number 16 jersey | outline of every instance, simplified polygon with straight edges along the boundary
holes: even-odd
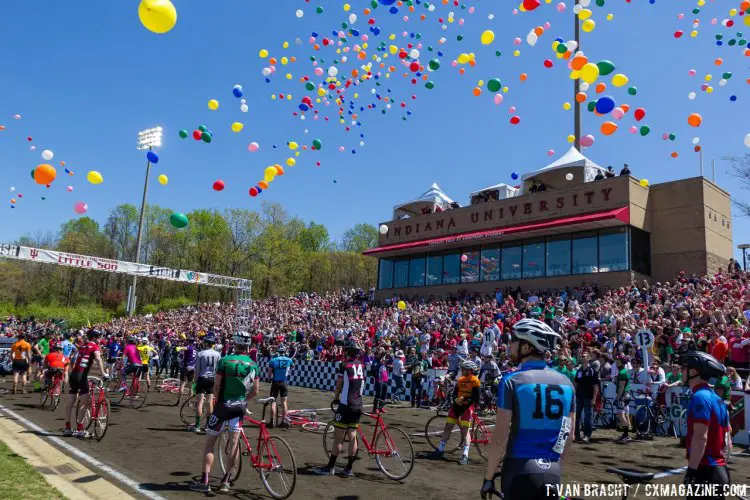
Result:
[[[341,404],[347,405],[351,409],[357,411],[362,411],[362,395],[365,381],[364,372],[364,366],[360,360],[349,360],[340,362],[338,370],[338,377],[343,379],[343,384],[340,399]]]
[[[565,375],[548,368],[545,361],[524,361],[519,370],[503,378],[498,391],[497,408],[512,411],[512,421],[506,457],[518,459],[545,459],[551,461],[558,461],[563,452],[569,433],[572,432],[570,415],[574,410],[575,393],[573,385]]]

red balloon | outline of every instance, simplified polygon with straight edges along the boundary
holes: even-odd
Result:
[[[202,132],[199,130],[194,130],[192,134],[192,137],[196,140],[201,140],[202,136]]]
[[[418,61],[413,61],[410,65],[410,69],[412,72],[416,72],[419,71],[420,67],[420,65]]]
[[[637,122],[641,120],[645,117],[646,113],[644,109],[642,108],[637,108],[634,113],[634,116]]]
[[[540,5],[540,1],[538,0],[523,0],[523,4],[524,8],[528,11],[532,11],[539,7]]]
[[[218,180],[214,182],[213,186],[213,190],[217,191],[221,191],[224,190],[225,186],[224,182],[222,180]]]
[[[548,59],[544,61],[544,66],[547,68],[552,68],[553,66],[553,61],[549,59]]]
[[[679,30],[674,33],[674,37],[679,39],[680,38],[683,36],[683,32],[680,30]]]
[[[27,141],[31,142],[33,139],[31,136],[28,136],[27,139]]]
[[[256,197],[258,194],[258,190],[254,187],[253,187],[249,189],[249,195],[252,197]]]
[[[518,116],[514,116],[510,119],[510,123],[516,125],[519,123],[520,123],[520,119]]]

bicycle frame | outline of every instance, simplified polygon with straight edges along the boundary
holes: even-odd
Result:
[[[365,415],[376,420],[375,426],[373,432],[372,440],[368,441],[366,436],[361,426],[357,427],[357,432],[356,436],[360,438],[369,456],[382,455],[390,455],[392,451],[386,450],[378,451],[375,447],[379,433],[387,435],[388,448],[395,447],[388,433],[388,427],[381,418],[379,414],[363,413]]]
[[[260,450],[263,442],[270,442],[272,451],[278,458],[278,451],[270,438],[271,436],[264,422],[267,403],[263,408],[261,420],[256,420],[246,415],[244,416],[243,421],[255,426],[259,427],[258,437],[255,450]],[[254,468],[259,469],[272,469],[273,465],[269,460],[268,464],[263,462],[263,457],[258,453],[254,453],[243,427],[240,430],[240,441],[244,444]]]

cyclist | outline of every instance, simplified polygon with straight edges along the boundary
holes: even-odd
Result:
[[[187,345],[180,348],[182,352],[182,359],[180,367],[180,389],[177,402],[176,401],[175,406],[180,406],[182,396],[188,383],[192,385],[195,375],[195,365],[196,355],[194,345],[189,341],[184,341]]]
[[[69,378],[70,386],[70,391],[67,400],[65,427],[64,436],[75,436],[81,438],[85,438],[89,436],[88,432],[83,429],[82,419],[86,412],[82,412],[77,423],[77,429],[74,433],[71,428],[71,416],[76,405],[76,401],[80,395],[81,401],[84,408],[88,403],[89,393],[88,376],[92,363],[95,359],[102,374],[106,379],[107,375],[97,341],[101,335],[100,331],[92,329],[87,332],[88,341],[80,348]]]
[[[133,335],[127,338],[127,343],[123,351],[123,361],[122,382],[121,386],[118,390],[118,392],[127,391],[127,375],[133,373],[133,384],[138,376],[139,377],[142,364],[141,358],[136,345],[136,339]]]
[[[616,360],[617,367],[616,388],[616,402],[618,423],[623,433],[616,442],[622,444],[630,442],[629,432],[630,420],[629,422],[630,388],[631,377],[628,372],[627,366],[631,360],[628,355],[619,355]]]
[[[687,412],[687,431],[686,450],[688,465],[684,480],[685,485],[704,484],[729,485],[730,479],[727,467],[727,450],[731,445],[731,427],[727,408],[721,397],[712,390],[708,383],[711,378],[723,376],[726,372],[725,367],[709,354],[699,351],[689,351],[679,357],[682,367],[682,378],[690,388],[692,393]],[[725,498],[722,494],[718,498]],[[699,498],[688,496],[686,498]]]
[[[456,424],[461,426],[461,438],[464,445],[461,458],[459,464],[464,465],[469,463],[468,457],[470,445],[469,429],[473,418],[473,405],[479,403],[481,382],[475,373],[479,371],[477,365],[472,361],[466,360],[460,366],[463,375],[458,378],[452,397],[453,402],[446,420],[443,434],[437,450],[432,453],[431,458],[443,458],[444,450]]]
[[[50,353],[50,343],[49,341],[50,331],[44,330],[39,339],[33,348],[32,357],[32,363],[35,367],[34,374],[34,380],[40,380],[42,375],[44,358]]]
[[[342,450],[344,438],[348,437],[349,441],[347,466],[343,469],[341,474],[346,477],[353,477],[352,466],[357,454],[357,442],[356,435],[363,408],[362,396],[365,382],[364,364],[358,358],[361,352],[361,347],[352,338],[345,343],[347,360],[340,363],[338,373],[333,403],[338,405],[334,418],[334,440],[328,465],[316,468],[312,471],[319,475],[335,475],[335,463]]]
[[[480,494],[484,499],[488,493],[495,493],[494,478],[498,467],[504,459],[501,475],[504,497],[508,499],[558,499],[555,489],[546,486],[560,484],[562,472],[561,462],[567,445],[571,440],[575,426],[575,397],[573,384],[566,376],[548,367],[544,359],[545,353],[553,351],[560,335],[542,321],[534,319],[523,319],[513,324],[509,350],[512,361],[519,364],[519,369],[503,378],[498,391],[496,423],[488,452],[488,461],[485,478]]]
[[[113,337],[111,341],[108,346],[108,352],[107,365],[110,371],[111,372],[119,358],[121,354],[122,348],[118,338]]]
[[[284,421],[288,410],[287,396],[288,392],[286,383],[290,369],[293,365],[293,360],[286,356],[287,349],[285,345],[280,345],[277,350],[277,354],[270,360],[268,368],[268,374],[272,381],[270,396],[276,398],[271,405],[271,411],[269,428],[273,428],[276,415],[277,404],[277,400],[282,404],[281,411],[281,418],[278,425],[282,428],[286,428],[290,425]]]
[[[148,338],[145,336],[139,339],[139,343],[137,349],[140,359],[141,365],[138,372],[138,376],[145,376],[148,392],[150,389],[150,359],[154,352],[158,355],[158,353],[153,347],[149,345]]]
[[[220,360],[216,370],[213,394],[217,402],[207,424],[207,436],[203,451],[203,459],[200,481],[192,484],[190,488],[194,491],[210,493],[209,476],[213,462],[215,442],[226,424],[228,430],[231,434],[230,449],[227,459],[226,473],[221,481],[220,492],[229,492],[229,475],[234,466],[234,461],[239,441],[239,435],[248,402],[258,394],[259,389],[258,366],[247,354],[252,340],[249,333],[241,331],[234,334],[234,354],[225,357]]]
[[[200,426],[203,413],[203,403],[207,398],[208,404],[208,413],[212,415],[214,408],[214,398],[213,391],[215,379],[216,369],[219,363],[221,356],[214,348],[216,342],[214,337],[208,336],[203,339],[204,349],[199,352],[196,358],[196,366],[195,370],[198,375],[196,385],[196,406],[195,425],[187,430],[202,433]]]
[[[16,394],[17,390],[19,375],[21,376],[21,394],[25,394],[25,386],[27,382],[27,376],[29,368],[29,364],[31,359],[31,345],[24,340],[25,334],[19,333],[16,341],[11,347],[12,366],[13,378],[13,385],[12,394]]]
[[[44,386],[44,390],[48,389],[54,375],[59,374],[63,376],[67,362],[66,358],[62,354],[62,348],[59,342],[52,342],[50,345],[51,351],[45,358],[43,362],[45,384]]]

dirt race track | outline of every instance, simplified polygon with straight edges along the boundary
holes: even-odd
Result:
[[[292,498],[353,499],[441,499],[478,498],[485,467],[475,449],[471,449],[472,464],[460,467],[457,453],[449,455],[442,461],[428,460],[427,456],[432,449],[423,436],[425,422],[433,415],[432,410],[390,409],[385,419],[388,424],[401,426],[412,438],[416,456],[414,470],[404,482],[394,482],[384,477],[373,461],[362,454],[354,466],[355,478],[313,476],[310,469],[326,463],[321,435],[304,432],[298,428],[270,431],[286,438],[294,451],[298,471],[296,488]],[[180,420],[178,408],[171,405],[176,396],[151,392],[145,406],[138,410],[113,407],[107,434],[102,442],[82,441],[72,438],[68,442],[139,483],[142,489],[152,491],[166,498],[199,498],[205,495],[189,491],[188,486],[199,474],[202,448],[205,437],[186,432]],[[675,439],[657,438],[652,441],[634,441],[627,445],[613,444],[617,434],[613,431],[596,431],[591,444],[574,444],[564,470],[563,483],[589,482],[618,483],[620,479],[606,472],[607,467],[620,467],[659,472],[685,466],[684,450],[678,447]],[[39,410],[39,394],[12,395],[0,395],[0,403],[54,435],[60,435],[64,424],[62,403],[56,412]],[[246,466],[230,495],[238,499],[269,498],[256,472]],[[290,388],[290,408],[326,408],[333,393],[301,388]],[[750,457],[733,457],[729,472],[735,483],[750,484]],[[215,462],[211,484],[219,486],[219,464]],[[659,480],[665,483],[681,483],[682,474]],[[321,421],[332,417],[329,409],[317,412]],[[10,379],[0,380],[0,388],[10,389]],[[262,408],[254,403],[250,408],[258,418]],[[251,429],[248,433],[254,445],[257,433]],[[269,384],[262,384],[261,396],[269,390]],[[635,498],[647,498],[643,491]],[[606,496],[588,497],[581,498],[612,498]],[[653,496],[649,498],[675,498]]]

